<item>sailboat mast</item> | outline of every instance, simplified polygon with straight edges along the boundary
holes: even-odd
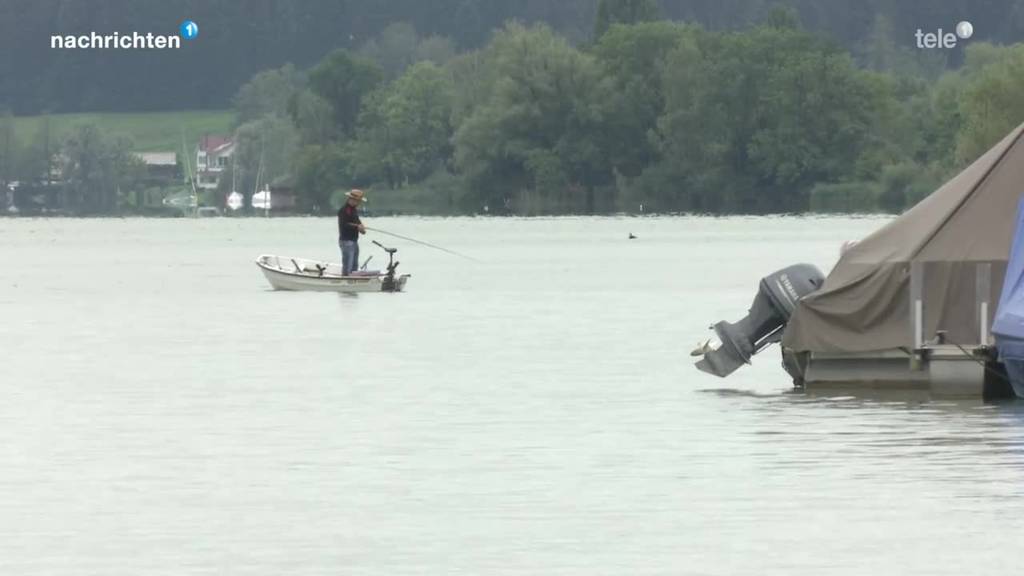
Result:
[[[257,191],[259,190],[259,186],[264,170],[265,136],[261,135],[261,151],[256,182],[257,184]],[[269,213],[271,200],[269,189],[264,183],[264,205],[265,217],[269,217]]]
[[[191,164],[187,147],[184,130],[181,130],[182,151],[187,173],[191,186],[192,194],[190,199],[195,205],[189,207],[194,208],[194,215],[198,216],[198,194],[195,181],[196,177],[192,170]]]

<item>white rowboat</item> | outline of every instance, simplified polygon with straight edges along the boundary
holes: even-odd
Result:
[[[402,292],[409,276],[408,274],[398,275],[394,273],[397,263],[390,264],[387,274],[376,271],[361,271],[349,276],[342,276],[341,264],[323,262],[314,260],[272,255],[260,255],[255,262],[275,290],[306,291],[318,291],[348,293],[371,292]]]

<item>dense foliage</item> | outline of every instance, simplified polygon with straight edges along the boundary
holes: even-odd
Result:
[[[325,212],[349,186],[369,187],[400,205],[428,212],[599,213],[615,211],[786,212],[813,210],[900,210],[912,204],[1024,120],[1024,47],[971,40],[962,51],[919,51],[897,34],[917,13],[883,3],[795,2],[772,8],[761,2],[674,3],[645,0],[549,3],[460,1],[429,3],[455,20],[447,21],[417,3],[379,2],[380,27],[369,21],[341,47],[312,62],[305,57],[260,71],[235,87],[237,157],[234,172],[248,191],[261,165],[264,181],[289,181],[306,211]],[[9,120],[0,119],[0,181],[27,179],[38,170],[40,143],[12,139]],[[78,198],[89,199],[89,185],[131,178],[110,145],[95,145],[98,157],[109,158],[89,184],[73,183]],[[1021,16],[1013,4],[1000,23],[971,8],[977,30],[987,21],[990,38],[1011,34]],[[307,17],[359,13],[361,3],[309,3],[300,11]],[[934,2],[922,28],[938,16],[956,22],[955,3]],[[527,16],[504,24],[484,38],[473,36],[496,17]],[[399,4],[409,22],[390,22],[383,16]],[[277,2],[253,2],[252,12],[283,10]],[[74,151],[90,135],[82,132],[63,146]],[[244,68],[251,55],[234,52],[236,64]],[[861,31],[837,30],[840,18]],[[589,13],[589,26],[574,19],[578,13]],[[78,104],[90,106],[85,84]],[[314,36],[322,22],[311,22],[308,33]],[[0,102],[18,111],[17,98]],[[106,199],[93,209],[114,210]],[[568,7],[578,4],[587,8],[574,14]],[[664,19],[683,15],[689,22]]]
[[[6,0],[0,4],[0,54],[13,56],[0,59],[0,104],[18,115],[88,111],[138,111],[225,108],[241,84],[259,71],[291,63],[304,70],[338,48],[380,58],[384,72],[392,79],[414,51],[437,58],[486,46],[494,30],[513,18],[526,24],[545,23],[576,46],[592,42],[612,24],[649,20],[657,17],[693,23],[710,30],[739,30],[763,20],[775,4],[792,7],[807,29],[833,37],[848,51],[866,59],[879,38],[876,19],[886,20],[885,38],[901,46],[913,46],[915,30],[951,29],[958,20],[973,21],[976,39],[996,43],[1018,42],[1024,25],[1024,0],[931,0],[927,2],[880,0],[566,0],[260,0],[233,1],[185,0]],[[131,33],[175,34],[186,17],[199,23],[199,37],[176,50],[52,50],[49,41],[52,34]],[[960,62],[960,50],[954,50],[951,64]],[[383,30],[397,23],[406,23],[386,34]]]
[[[1019,93],[1024,48],[971,44],[963,66],[946,72],[929,56],[880,40],[873,49],[874,65],[866,65],[832,38],[802,29],[795,11],[780,9],[768,13],[761,23],[740,31],[713,31],[694,25],[651,19],[645,11],[636,23],[612,23],[594,43],[578,48],[545,25],[506,24],[483,48],[462,54],[441,65],[428,62],[412,65],[394,80],[358,92],[365,95],[355,131],[327,142],[308,137],[295,169],[311,198],[323,199],[346,185],[374,186],[416,199],[422,209],[438,212],[505,210],[520,214],[631,211],[694,211],[714,213],[901,210],[914,203],[1024,120]],[[318,124],[295,117],[300,133],[314,133]],[[319,94],[326,106],[343,101]],[[305,97],[317,96],[312,85]]]

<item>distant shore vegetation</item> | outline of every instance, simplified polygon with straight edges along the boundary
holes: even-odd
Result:
[[[392,24],[358,48],[334,50],[305,70],[289,64],[257,73],[238,88],[230,111],[0,117],[0,182],[33,182],[60,157],[66,208],[75,213],[120,213],[139,203],[140,170],[129,151],[174,150],[193,157],[196,138],[205,133],[231,134],[237,148],[232,160],[237,189],[250,196],[255,178],[286,183],[296,196],[296,211],[323,214],[335,209],[341,190],[367,188],[373,211],[430,214],[513,214],[517,215],[688,212],[706,213],[899,212],[916,203],[1024,120],[1024,45],[968,44],[961,65],[949,69],[936,53],[896,44],[884,18],[877,19],[874,41],[855,53],[825,34],[805,29],[795,11],[777,7],[746,28],[724,31],[663,19],[654,0],[600,0],[590,40],[572,42],[544,24],[505,23],[480,49],[460,51],[450,37],[420,35],[410,23]],[[222,208],[226,190],[221,189],[203,201]]]

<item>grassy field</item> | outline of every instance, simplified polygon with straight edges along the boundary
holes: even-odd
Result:
[[[69,133],[78,126],[90,123],[97,125],[103,134],[109,136],[125,136],[131,138],[134,150],[142,152],[163,151],[181,152],[182,146],[182,135],[193,156],[197,141],[204,134],[229,134],[235,113],[230,110],[199,110],[191,111],[141,113],[90,113],[49,115],[51,143],[58,144]],[[21,143],[26,144],[35,141],[44,126],[44,116],[14,117],[15,135]]]

